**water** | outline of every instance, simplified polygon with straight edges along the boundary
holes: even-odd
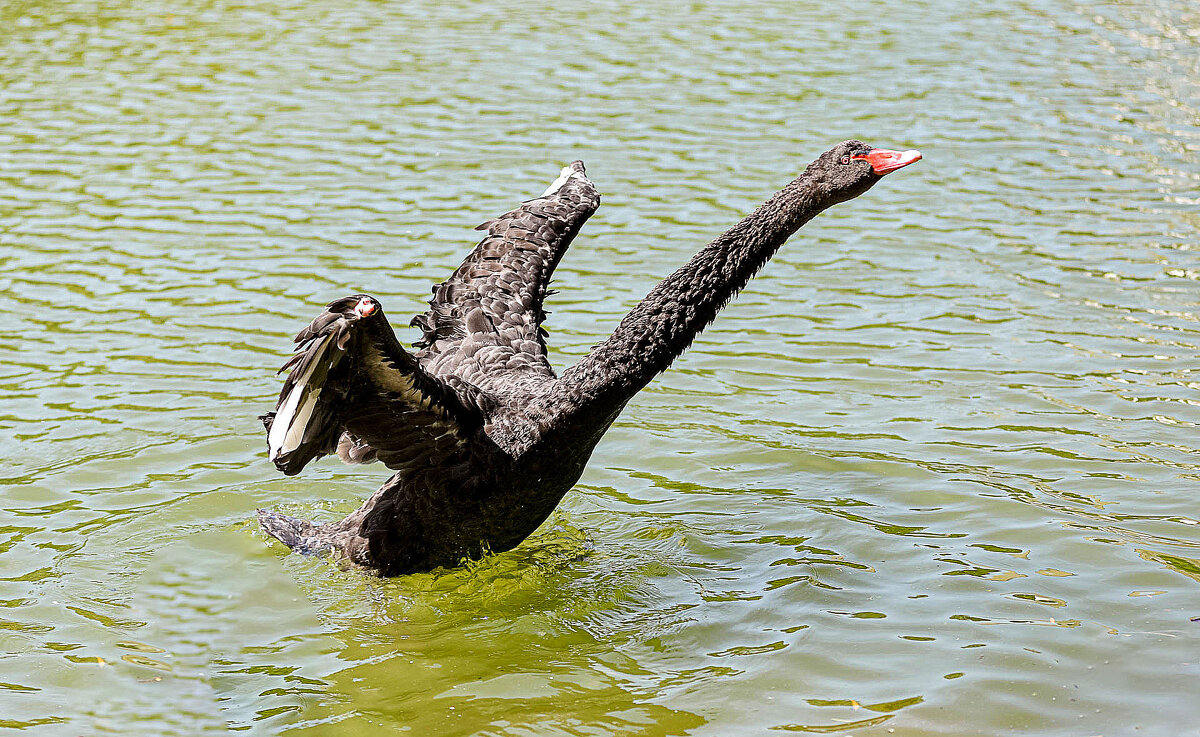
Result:
[[[215,1],[51,3],[18,0],[0,5],[0,438],[0,725],[30,735],[370,734],[397,727],[418,735],[757,735],[789,732],[852,735],[1199,735],[1200,607],[1198,304],[1200,199],[1200,12],[1185,0],[1090,5],[1051,0],[969,6],[938,0],[895,7],[786,2],[529,4]],[[289,479],[271,468],[256,415],[271,406],[291,334],[330,298],[362,290],[377,295],[401,325],[477,239],[470,227],[541,191],[565,160],[584,158],[606,201],[560,268],[550,320],[552,359],[560,369],[588,351],[653,284],[836,141],[853,137],[891,148],[921,148],[927,158],[805,227],[675,367],[631,404],[552,519],[522,547],[467,568],[384,581],[288,553],[255,530],[258,506],[331,520],[356,507],[387,472],[324,461]]]

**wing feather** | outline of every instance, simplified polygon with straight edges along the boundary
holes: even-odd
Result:
[[[581,227],[599,206],[600,195],[586,175],[582,162],[577,161],[564,168],[559,177],[541,197],[527,201],[518,208],[477,226],[488,233],[447,280],[434,288],[429,310],[413,319],[411,324],[423,330],[423,336],[415,345],[421,350],[416,357],[440,376],[455,372],[460,362],[441,360],[442,354],[457,354],[478,341],[471,339],[481,335],[483,344],[503,346],[511,352],[527,352],[549,371],[545,358],[545,332],[540,328],[545,316],[542,307],[553,271]]]
[[[335,452],[347,462],[360,463],[378,460],[397,471],[413,464],[451,462],[456,454],[468,459],[472,453],[488,452],[490,442],[482,431],[486,415],[494,404],[488,395],[459,379],[431,377],[400,345],[376,300],[366,295],[355,295],[334,301],[296,336],[297,352],[283,366],[289,371],[274,411],[262,418],[267,429],[268,457],[286,475],[296,474],[312,459]]]

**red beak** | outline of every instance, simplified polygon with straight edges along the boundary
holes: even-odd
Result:
[[[918,161],[923,157],[918,150],[897,151],[884,149],[873,149],[865,155],[854,157],[864,159],[870,163],[874,172],[879,175],[883,175]]]

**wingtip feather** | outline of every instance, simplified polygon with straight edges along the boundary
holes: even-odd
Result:
[[[562,168],[559,175],[543,194],[542,197],[547,197],[556,193],[571,179],[577,177],[586,178],[586,172],[582,160],[576,160]]]

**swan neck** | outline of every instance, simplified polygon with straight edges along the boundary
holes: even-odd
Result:
[[[758,207],[755,211],[705,246],[686,264],[661,282],[623,318],[615,333],[579,363],[567,370],[562,379],[573,391],[619,408],[678,357],[791,235],[814,216],[838,201],[811,168]]]

